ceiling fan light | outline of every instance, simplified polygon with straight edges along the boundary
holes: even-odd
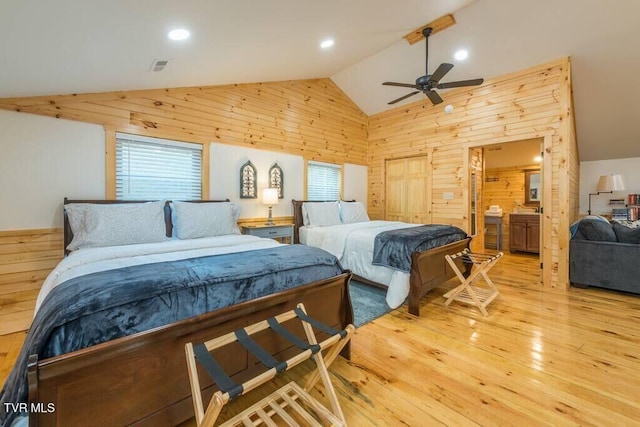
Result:
[[[459,50],[454,54],[454,58],[459,61],[465,60],[468,56],[468,51],[467,51],[463,49],[461,50]]]

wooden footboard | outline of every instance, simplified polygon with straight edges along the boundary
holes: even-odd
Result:
[[[412,267],[410,273],[410,287],[408,307],[409,313],[419,316],[419,312],[420,298],[436,286],[452,278],[455,274],[444,258],[447,254],[452,255],[461,251],[467,248],[471,239],[468,238],[463,240],[422,252],[417,252],[412,255]],[[460,269],[466,271],[466,266],[460,262]]]
[[[348,287],[351,273],[345,274],[219,310],[148,331],[45,360],[38,360],[35,354],[29,360],[29,402],[34,403],[54,404],[56,411],[49,413],[31,413],[29,425],[151,425],[155,426],[176,425],[194,416],[185,358],[184,345],[188,342],[201,342],[294,308],[299,303],[303,303],[311,316],[329,325],[341,328],[354,321]],[[241,347],[213,354],[238,383],[252,376],[262,367]],[[293,349],[285,340],[269,338],[265,335],[253,337],[266,349],[278,357],[286,358]],[[207,401],[216,389],[203,370],[201,378]],[[351,350],[347,346],[342,353],[348,359]],[[301,329],[298,335],[305,337]]]

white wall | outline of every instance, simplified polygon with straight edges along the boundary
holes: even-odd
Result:
[[[291,199],[304,200],[304,160],[301,156],[217,143],[211,143],[210,148],[210,199],[224,199],[228,198],[241,206],[241,218],[266,217],[269,209],[261,203],[261,194],[263,189],[268,187],[268,171],[276,161],[283,171],[284,181],[284,198],[279,200],[279,204],[273,207],[273,216],[293,216]],[[367,166],[344,164],[344,171],[343,198],[361,200],[366,206],[367,198]],[[239,185],[239,169],[249,160],[255,165],[258,175],[258,199],[241,199]]]
[[[62,201],[65,196],[72,198],[105,198],[105,144],[105,134],[102,126],[46,117],[0,110],[0,199],[4,202],[6,207],[0,215],[0,230],[11,230],[62,227]]]
[[[103,199],[105,195],[105,134],[102,126],[22,113],[0,110],[0,197],[9,207],[0,214],[0,230],[13,230],[62,227],[62,201],[65,196],[76,199]],[[259,197],[262,189],[267,187],[267,176],[269,168],[277,162],[284,172],[284,197],[273,209],[274,216],[292,216],[291,199],[304,199],[304,159],[300,156],[216,143],[212,143],[210,157],[210,198],[215,199],[227,198],[242,205],[241,217],[267,217],[267,207],[261,204],[261,199],[239,199],[239,169],[247,160],[251,160],[258,170]],[[367,205],[367,166],[346,164],[344,168],[344,198],[361,201]]]
[[[210,148],[210,199],[228,199],[241,205],[241,218],[262,217],[267,217],[268,209],[261,201],[262,190],[268,187],[268,170],[277,162],[283,172],[284,198],[279,200],[279,204],[273,207],[273,216],[293,216],[291,199],[302,200],[304,193],[304,162],[301,156],[291,155],[275,152],[217,143],[211,143]],[[258,199],[240,199],[239,174],[241,166],[250,160],[257,169],[258,185]]]
[[[351,164],[344,164],[344,174],[343,197],[344,200],[356,200],[362,202],[366,209],[367,205],[367,188],[368,170],[367,166]]]
[[[609,194],[607,193],[591,196],[591,209],[593,214],[607,213],[611,213],[611,208],[608,204],[610,198],[626,198],[627,194],[632,193],[640,194],[640,158],[635,158],[617,159],[597,161],[585,161],[580,163],[580,197],[579,210],[581,214],[586,214],[588,209],[588,197],[589,193],[595,193],[600,175],[621,174],[625,185],[625,190]]]

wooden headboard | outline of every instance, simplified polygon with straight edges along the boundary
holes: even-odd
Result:
[[[64,244],[65,256],[71,252],[66,249],[73,239],[73,234],[64,205],[74,203],[106,204],[138,203],[145,203],[150,201],[148,200],[133,201],[127,200],[71,200],[65,197],[63,203],[64,236]],[[166,201],[164,208],[164,215],[166,230],[166,236],[171,238],[173,228],[170,205],[170,201]],[[195,203],[212,203],[229,202],[229,198],[224,200],[200,200],[188,201]]]
[[[306,200],[299,201],[299,200],[292,199],[294,219],[294,243],[299,243],[299,228],[304,225],[303,222],[302,207],[303,203],[315,203],[336,202],[337,200],[310,201]],[[350,200],[347,202],[355,202],[355,200]]]

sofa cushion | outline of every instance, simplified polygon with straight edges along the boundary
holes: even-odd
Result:
[[[623,225],[629,228],[639,228],[640,226],[640,220],[631,221],[629,220],[624,220],[614,219],[613,222],[618,224]]]
[[[613,228],[618,241],[622,243],[640,244],[640,228],[630,228],[622,224],[614,223]]]
[[[599,220],[586,218],[581,221],[578,227],[579,232],[585,239],[593,241],[603,241],[616,242],[618,240],[611,224],[607,222]]]

